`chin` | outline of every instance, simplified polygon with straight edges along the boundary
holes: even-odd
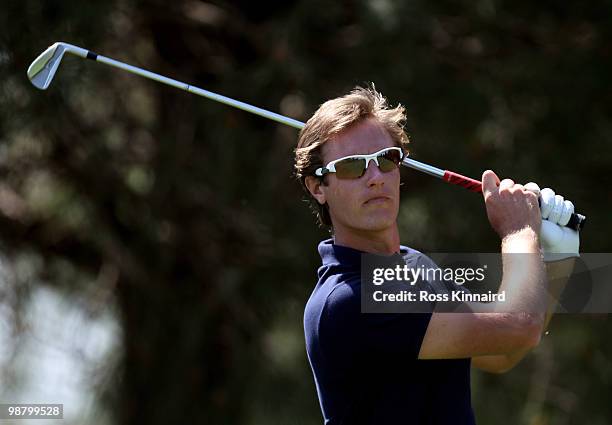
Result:
[[[352,216],[332,216],[332,222],[335,228],[343,228],[353,232],[382,232],[397,225],[398,210],[392,210],[390,209],[373,211],[363,214],[356,214]]]
[[[396,221],[396,217],[392,216],[384,217],[378,216],[380,217],[369,217],[361,223],[362,230],[375,231],[383,231],[395,225]]]

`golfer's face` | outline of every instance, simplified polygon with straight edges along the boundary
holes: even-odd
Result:
[[[397,218],[399,206],[399,195],[400,173],[398,167],[388,172],[381,171],[374,161],[370,161],[367,169],[364,175],[356,179],[339,179],[334,172],[327,175],[327,185],[324,190],[334,228],[341,226],[348,230],[361,231],[381,231],[395,224]],[[333,160],[350,155],[374,153],[388,147],[396,146],[387,131],[375,120],[369,119],[341,133],[323,145],[322,151],[325,164]]]

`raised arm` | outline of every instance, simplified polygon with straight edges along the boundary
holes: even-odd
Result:
[[[564,227],[574,210],[573,203],[556,194],[550,189],[543,189],[541,195],[542,205],[541,210],[543,219],[540,234],[549,285],[548,292],[548,305],[543,329],[546,330],[574,267],[575,259],[579,254],[579,232]],[[482,370],[495,373],[503,373],[511,369],[523,359],[530,349],[526,348],[508,354],[473,357],[472,362],[473,366]],[[534,183],[530,183],[524,186],[540,196],[539,187]]]
[[[503,276],[500,289],[506,291],[506,300],[503,305],[472,303],[472,313],[433,313],[420,349],[419,358],[426,359],[463,358],[493,355],[503,355],[532,348],[539,343],[545,320],[544,308],[547,298],[545,270],[540,254],[539,236],[541,221],[537,195],[509,179],[501,181],[490,169],[483,174],[483,193],[489,221],[502,240],[501,246],[503,267]],[[509,255],[518,253],[530,255]]]

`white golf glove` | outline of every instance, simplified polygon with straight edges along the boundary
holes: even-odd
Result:
[[[540,189],[536,183],[531,182],[524,186],[528,190],[533,192],[540,197],[540,206],[542,218],[542,224],[540,234],[540,239],[545,262],[556,261],[572,257],[579,257],[579,232],[568,227],[565,227],[574,211],[574,206],[572,202],[564,199],[561,195],[556,195],[552,189],[548,188]]]

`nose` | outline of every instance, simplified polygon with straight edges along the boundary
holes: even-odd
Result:
[[[374,160],[370,160],[370,161],[367,165],[366,173],[364,174],[368,187],[379,186],[384,186],[384,174],[376,164]]]

